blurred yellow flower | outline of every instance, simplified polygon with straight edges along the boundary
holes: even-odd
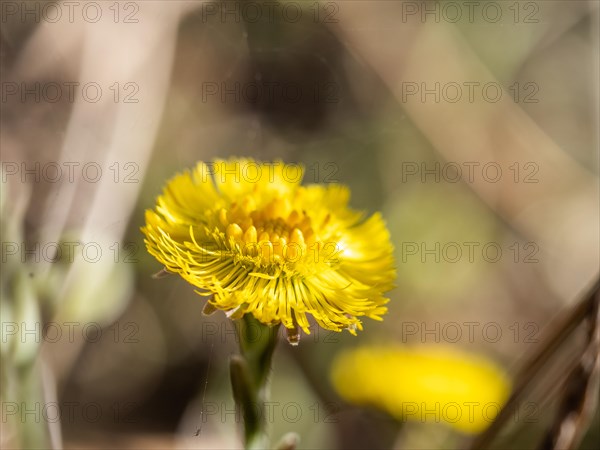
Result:
[[[385,224],[378,213],[365,220],[363,214],[348,208],[349,191],[345,186],[334,184],[301,186],[303,167],[276,161],[271,163],[257,162],[251,159],[231,159],[197,164],[194,169],[177,175],[167,183],[155,209],[146,211],[146,225],[142,229],[148,251],[162,263],[168,272],[178,273],[191,284],[199,288],[198,294],[210,297],[208,306],[225,311],[234,319],[248,312],[264,324],[283,323],[291,336],[297,336],[298,325],[309,334],[308,314],[312,315],[321,327],[334,331],[362,329],[360,315],[378,319],[386,312],[384,292],[391,289],[395,276],[393,250]]]
[[[500,370],[490,361],[484,358],[446,347],[410,347],[394,346],[382,347],[370,346],[344,352],[335,358],[331,372],[332,383],[341,397],[353,404],[370,405],[383,410],[399,420],[444,422],[464,433],[478,433],[487,427],[493,420],[509,395],[510,383]]]

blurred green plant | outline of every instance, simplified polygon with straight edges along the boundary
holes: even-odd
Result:
[[[70,323],[86,324],[92,322],[102,326],[110,324],[125,307],[133,288],[133,269],[128,265],[114,259],[106,253],[96,261],[85,261],[81,253],[63,251],[67,243],[77,242],[78,233],[74,231],[65,234],[58,244],[55,259],[49,260],[49,255],[40,255],[40,243],[28,244],[25,232],[25,217],[30,199],[30,186],[24,183],[17,185],[4,183],[0,192],[1,240],[3,244],[3,269],[0,274],[0,311],[2,319],[2,339],[0,343],[1,373],[1,402],[15,406],[15,410],[8,414],[4,433],[10,446],[25,448],[60,448],[60,423],[56,421],[40,421],[39,415],[29,420],[25,410],[41,411],[44,405],[56,400],[54,372],[43,356],[45,324],[51,321],[59,324]],[[73,345],[67,349],[73,353],[69,361],[73,361],[80,347]],[[24,248],[32,248],[36,254],[33,260],[28,259]],[[4,245],[11,245],[18,250],[9,254],[5,250]],[[102,248],[109,248],[106,242],[95,242]],[[64,371],[68,372],[69,367],[62,367]]]

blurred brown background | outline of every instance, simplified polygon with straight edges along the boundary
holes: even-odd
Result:
[[[2,448],[41,448],[48,442],[56,448],[237,448],[241,446],[228,379],[228,356],[237,350],[232,324],[221,314],[202,317],[203,300],[180,278],[151,279],[161,267],[145,250],[139,227],[167,178],[201,160],[235,155],[304,163],[306,182],[341,182],[352,188],[352,206],[371,213],[381,209],[390,229],[398,263],[398,286],[390,295],[389,312],[383,323],[367,322],[358,337],[317,330],[295,349],[282,342],[276,353],[272,390],[274,438],[293,430],[302,436],[301,448],[461,448],[466,439],[437,424],[400,424],[374,410],[349,406],[336,396],[329,382],[330,361],[339,350],[364,343],[449,344],[489,357],[512,377],[524,355],[539,343],[545,326],[572,304],[599,272],[598,122],[599,2],[589,1],[450,2],[354,1],[324,2],[205,2],[195,1],[1,2],[2,287]],[[546,408],[539,407],[539,417],[504,445],[527,449],[532,435],[542,433]],[[444,332],[455,322],[463,334],[453,343]],[[581,448],[592,448],[598,441],[597,426]],[[501,330],[498,339],[484,332],[491,322]],[[550,380],[561,372],[559,353],[557,367],[547,373]],[[467,323],[476,323],[472,338]]]

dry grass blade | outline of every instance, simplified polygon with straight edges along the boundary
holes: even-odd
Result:
[[[506,424],[520,404],[531,386],[532,381],[561,345],[583,321],[588,320],[592,322],[587,347],[578,363],[569,374],[565,384],[565,390],[567,394],[563,396],[563,404],[566,408],[567,398],[579,398],[581,402],[569,403],[569,415],[578,410],[582,413],[571,416],[585,423],[585,419],[589,414],[589,408],[593,412],[595,405],[591,404],[589,399],[593,397],[593,391],[588,395],[588,389],[593,388],[595,371],[597,376],[598,354],[597,334],[598,330],[598,298],[600,290],[600,280],[596,280],[583,299],[554,326],[543,344],[530,356],[518,376],[512,393],[507,402],[494,421],[483,433],[476,437],[471,446],[471,450],[487,449],[505,424]],[[582,425],[575,427],[575,422],[569,421],[570,426],[574,426],[573,430],[578,430],[578,436],[586,427]],[[584,386],[583,391],[569,396],[569,389],[583,389],[579,386]],[[585,378],[579,372],[584,368]],[[545,448],[563,448],[561,447],[541,447]]]
[[[600,293],[596,291],[590,312],[587,318],[589,330],[587,347],[577,367],[569,373],[566,383],[566,389],[562,397],[559,409],[551,429],[545,437],[539,449],[564,450],[571,450],[578,447],[588,427],[597,406],[600,374]]]

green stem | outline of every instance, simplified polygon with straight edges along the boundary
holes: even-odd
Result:
[[[259,322],[250,314],[246,314],[236,324],[240,347],[240,355],[233,355],[230,362],[230,372],[233,394],[236,403],[242,412],[244,423],[244,440],[246,449],[269,449],[269,443],[265,410],[265,403],[268,399],[268,380],[271,368],[272,357],[277,341],[277,333],[279,326],[270,327]]]

